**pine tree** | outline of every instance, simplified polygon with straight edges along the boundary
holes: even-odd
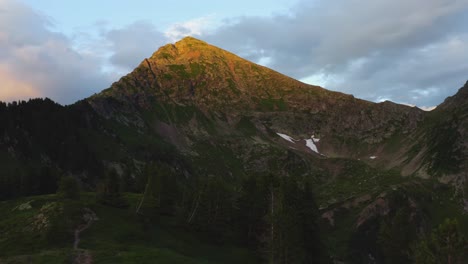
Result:
[[[464,237],[459,227],[458,221],[455,219],[447,219],[431,232],[430,236],[423,238],[413,248],[413,257],[414,263],[427,264],[445,263],[450,264],[457,264],[468,263],[468,241]]]
[[[57,192],[57,196],[67,199],[71,199],[76,200],[80,198],[80,192],[78,183],[76,179],[70,176],[64,176],[60,179],[59,186]]]
[[[98,191],[97,195],[97,199],[100,203],[111,206],[121,208],[129,206],[127,202],[123,197],[121,191],[120,183],[120,179],[117,173],[114,169],[111,169],[106,175],[102,182],[99,185],[97,191]]]
[[[408,249],[410,245],[416,237],[416,228],[410,220],[410,213],[407,207],[403,207],[397,211],[394,217],[384,220],[381,225],[378,233],[377,242],[384,258],[385,263],[408,263],[410,262]]]

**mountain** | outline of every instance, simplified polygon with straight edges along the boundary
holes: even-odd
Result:
[[[467,81],[464,86],[460,88],[458,92],[453,96],[447,98],[442,104],[437,107],[440,109],[448,109],[446,110],[460,108],[460,110],[466,110],[467,104],[466,98],[467,100],[468,98],[468,81]]]
[[[384,262],[411,262],[407,248],[449,218],[457,219],[466,235],[468,228],[467,172],[468,82],[458,93],[430,112],[392,102],[374,103],[312,85],[305,84],[194,38],[188,37],[176,43],[163,46],[131,72],[100,93],[66,107],[40,99],[0,106],[0,154],[3,170],[0,175],[1,199],[56,192],[58,181],[68,174],[79,180],[83,190],[100,192],[119,189],[133,194],[124,195],[136,209],[137,221],[129,220],[133,225],[140,223],[145,229],[158,230],[163,226],[176,230],[183,228],[209,236],[208,241],[239,245],[255,252],[260,261],[287,263],[327,263],[329,254],[333,260],[353,263]],[[98,214],[122,216],[123,211],[112,211],[92,203],[88,199],[79,206],[95,206]],[[141,234],[125,234],[139,237],[134,241],[118,242],[120,247],[137,246]],[[175,247],[152,237],[148,240],[160,247]],[[393,226],[399,227],[408,235],[399,236]],[[94,244],[96,256],[100,256],[102,248]],[[120,188],[112,187],[111,182],[119,182]],[[113,248],[112,253],[128,252]]]
[[[468,122],[467,113],[468,86],[466,83],[455,95],[448,98],[434,110],[426,114],[424,121],[421,124],[414,136],[416,144],[414,144],[411,151],[415,154],[413,160],[419,161],[420,171],[424,171],[423,176],[437,176],[442,180],[446,182],[450,181],[457,182],[462,186],[466,180],[466,174],[468,162],[466,158],[468,153],[467,142],[466,143]]]
[[[179,42],[162,47],[149,58],[144,60],[134,71],[115,83],[108,89],[88,100],[98,113],[106,117],[122,112],[121,105],[113,107],[104,100],[114,100],[125,107],[135,126],[142,125],[144,118],[140,112],[158,112],[157,119],[169,126],[184,130],[185,124],[177,124],[179,119],[192,118],[192,116],[180,117],[178,111],[183,112],[192,108],[201,116],[215,123],[216,130],[219,126],[230,128],[225,132],[230,133],[241,120],[250,122],[260,131],[283,132],[299,138],[309,139],[312,134],[321,138],[320,147],[322,154],[331,157],[367,158],[381,153],[380,149],[391,138],[407,135],[414,131],[424,115],[422,110],[388,102],[377,104],[358,99],[352,96],[326,90],[320,87],[308,85],[280,74],[269,69],[252,63],[206,43],[189,37]],[[194,130],[186,129],[181,137],[192,134]]]

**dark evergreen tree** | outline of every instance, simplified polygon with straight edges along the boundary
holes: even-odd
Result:
[[[161,215],[175,215],[179,213],[180,205],[183,199],[183,193],[180,193],[177,178],[170,165],[160,162],[149,163],[145,168],[143,175],[136,179],[136,189],[142,189],[143,196],[137,206],[137,213],[152,218],[156,218]]]
[[[241,194],[239,198],[236,222],[243,237],[244,244],[256,249],[259,245],[260,237],[264,235],[266,226],[265,217],[267,215],[268,201],[268,185],[260,180],[264,177],[258,177],[250,176],[243,181],[241,190]]]
[[[385,263],[411,263],[409,251],[410,244],[416,239],[416,228],[411,221],[410,213],[408,207],[400,208],[393,217],[383,220],[380,227],[377,239],[377,242]]]
[[[414,263],[421,264],[434,264],[438,263],[457,264],[468,263],[468,242],[461,232],[458,221],[455,219],[446,219],[445,221],[432,231],[430,235],[421,239],[413,248],[413,253],[412,255]]]
[[[331,263],[320,237],[320,232],[318,226],[318,210],[310,186],[298,177],[279,177],[271,174],[261,177],[256,184],[251,180],[246,181],[243,197],[240,199],[244,216],[258,222],[254,224],[248,223],[242,223],[243,230],[250,233],[252,229],[263,233],[257,236],[256,243],[266,262],[271,263]],[[246,234],[247,238],[253,237]],[[264,198],[255,197],[258,195]],[[259,214],[263,214],[260,218]]]
[[[76,179],[70,176],[64,176],[60,178],[59,186],[57,192],[57,196],[67,199],[73,199],[75,200],[80,198],[80,192],[78,183]]]
[[[121,208],[129,206],[127,202],[122,195],[121,191],[120,183],[120,179],[117,173],[114,169],[110,169],[101,183],[97,186],[97,199],[100,203],[111,206]]]

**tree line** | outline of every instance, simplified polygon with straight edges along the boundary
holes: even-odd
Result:
[[[257,252],[264,262],[275,263],[329,263],[329,257],[321,239],[318,225],[319,213],[310,185],[307,180],[300,177],[282,177],[272,174],[248,176],[237,182],[231,179],[213,175],[194,175],[188,178],[175,176],[169,165],[159,163],[155,163],[146,167],[146,183],[141,200],[135,211],[143,217],[155,218],[169,215],[174,217],[181,225],[206,234],[218,243],[222,243],[227,240],[235,240]]]

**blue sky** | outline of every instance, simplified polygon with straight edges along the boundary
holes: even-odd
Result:
[[[163,29],[175,23],[178,23],[207,16],[216,16],[220,18],[226,18],[240,16],[267,15],[277,12],[282,13],[294,5],[296,1],[286,0],[258,0],[254,1],[242,0],[234,1],[202,0],[194,1],[186,0],[173,2],[167,1],[135,0],[137,1],[121,0],[105,0],[95,1],[91,0],[69,1],[47,0],[23,0],[22,2],[43,13],[51,17],[59,28],[69,33],[73,33],[76,28],[89,26],[99,21],[106,21],[114,27],[123,27],[136,21],[141,20],[146,20]]]
[[[143,59],[150,56],[159,46],[175,41],[187,35],[191,35],[298,79],[376,102],[386,100],[425,107],[435,106],[454,93],[468,78],[468,0],[441,1],[437,0],[339,0],[289,1],[285,0],[231,1],[179,1],[175,2],[106,0],[97,1],[19,0],[0,0],[0,100],[8,101],[36,97],[49,97],[64,104],[69,104],[103,90],[125,73],[129,72]]]

